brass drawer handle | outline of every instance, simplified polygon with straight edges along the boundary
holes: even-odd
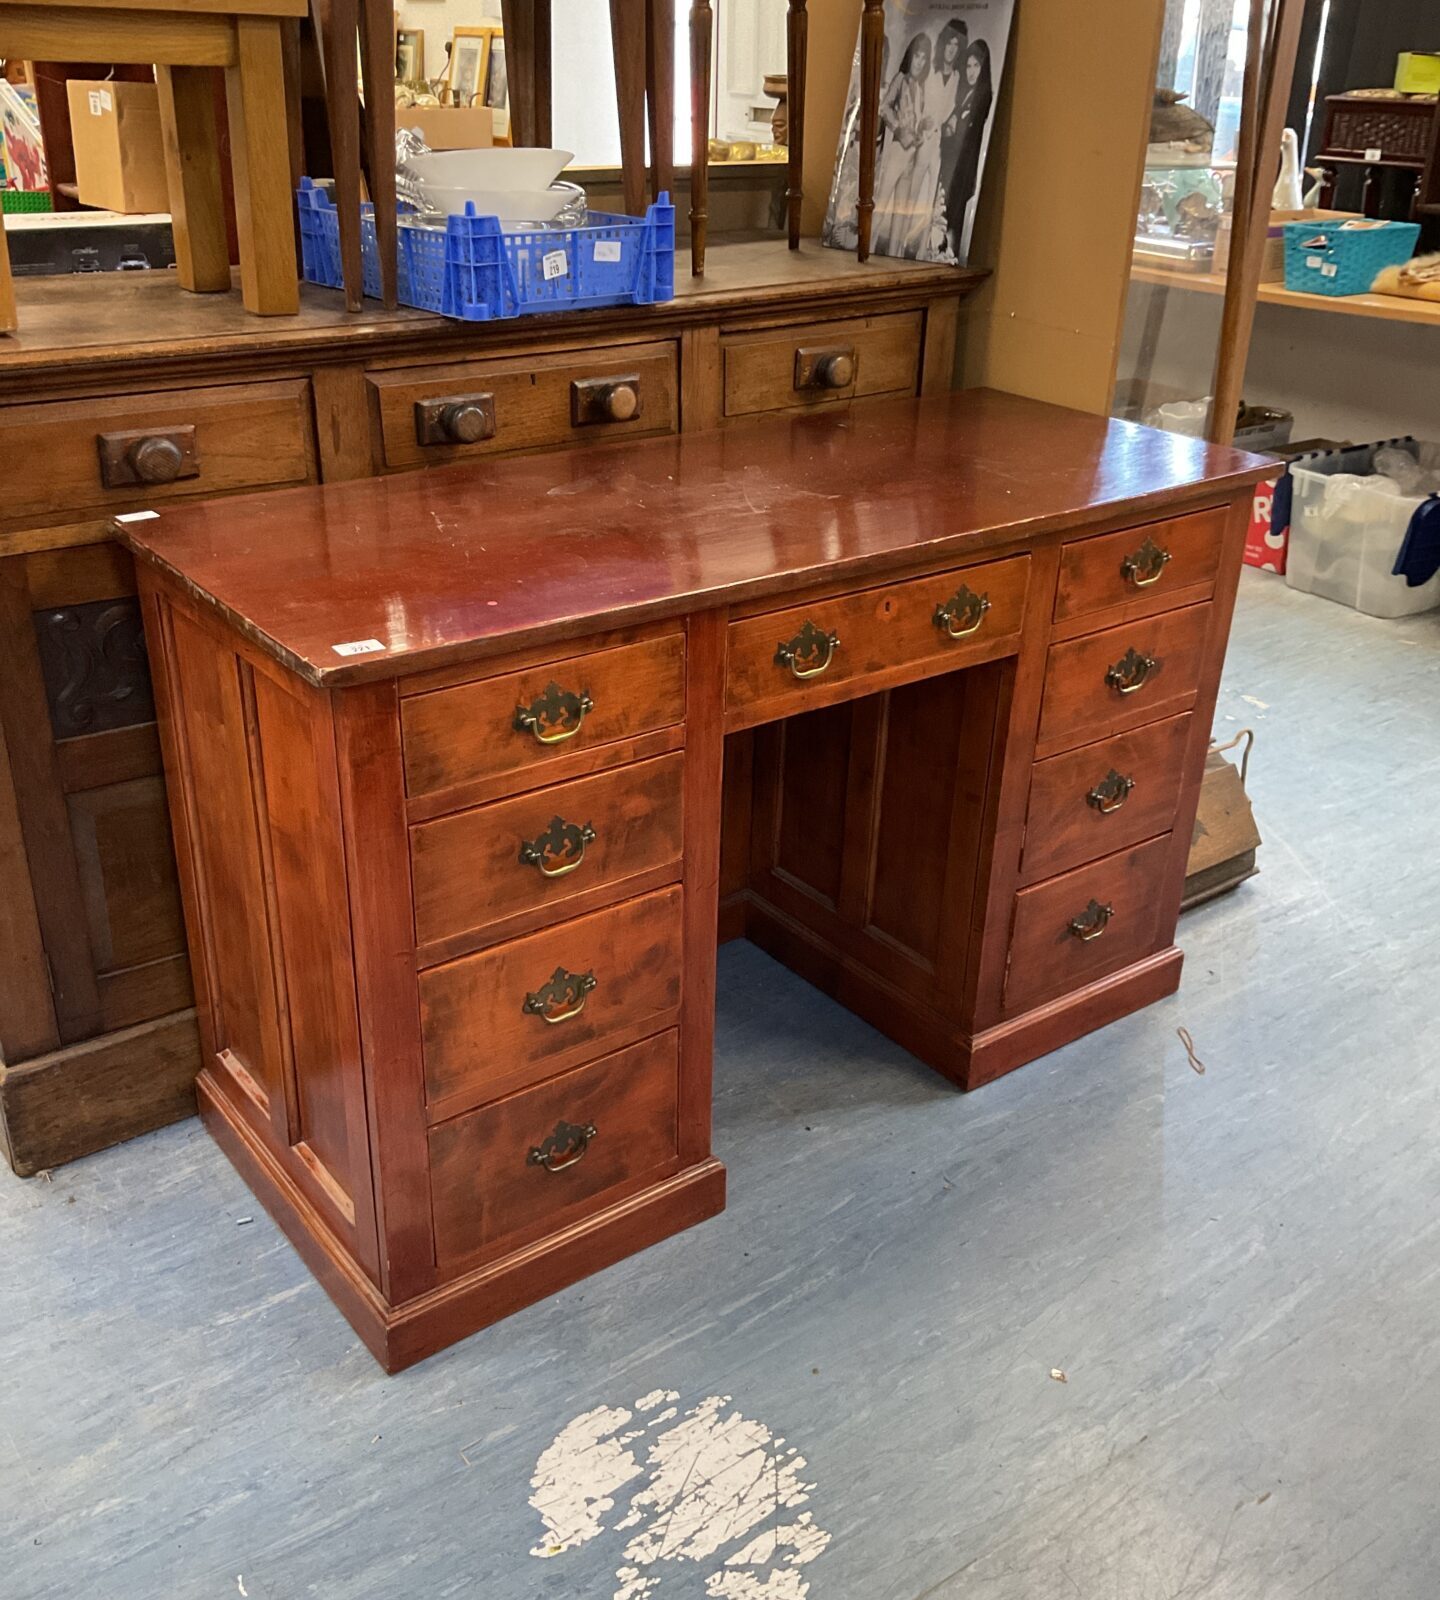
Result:
[[[531,733],[538,743],[549,745],[560,743],[580,733],[585,716],[595,708],[589,693],[584,691],[579,694],[561,689],[553,680],[529,706],[517,705],[513,725],[516,731]]]
[[[777,665],[788,667],[794,677],[802,680],[817,677],[828,668],[840,643],[838,633],[821,630],[808,618],[798,634],[789,641],[778,644],[774,660]]]
[[[524,1012],[537,1016],[548,1025],[558,1025],[579,1016],[584,1010],[589,995],[598,986],[593,971],[580,974],[569,973],[562,965],[557,967],[551,977],[539,990],[527,994],[522,1008]],[[550,1009],[557,1005],[564,1007],[558,1012]]]
[[[1114,914],[1113,906],[1108,903],[1102,905],[1092,898],[1083,913],[1069,923],[1069,933],[1082,942],[1090,942],[1102,936]]]
[[[621,377],[573,380],[571,384],[571,422],[576,427],[630,422],[640,417],[642,410],[641,377],[637,374],[628,374]]]
[[[1119,662],[1112,664],[1105,676],[1105,682],[1123,695],[1133,694],[1143,687],[1151,674],[1160,664],[1158,659],[1138,653],[1132,646]]]
[[[1107,775],[1088,792],[1085,798],[1088,805],[1104,815],[1112,814],[1123,807],[1135,785],[1135,780],[1127,775],[1122,775],[1112,768]]]
[[[1159,581],[1172,557],[1171,551],[1157,545],[1148,534],[1139,548],[1131,554],[1125,557],[1121,564],[1121,575],[1138,588],[1148,587]]]
[[[962,585],[951,599],[936,608],[933,619],[935,625],[954,640],[974,635],[982,625],[986,614],[992,608],[988,593],[978,596],[966,585]]]
[[[557,816],[552,818],[546,830],[531,841],[522,841],[519,856],[520,863],[535,866],[544,878],[558,878],[573,872],[583,863],[586,846],[598,837],[591,823],[576,825]],[[552,860],[560,864],[549,865]]]
[[[423,446],[476,444],[496,437],[497,426],[494,394],[484,392],[440,397],[415,402],[414,412],[417,443]]]
[[[97,442],[102,482],[108,488],[163,485],[185,478],[199,477],[200,469],[193,424],[165,430],[131,430],[97,435]]]
[[[797,348],[795,359],[794,388],[798,391],[809,389],[842,390],[854,385],[858,372],[858,359],[853,345],[824,348]]]
[[[541,1144],[530,1149],[527,1156],[527,1165],[543,1167],[548,1172],[557,1173],[576,1164],[584,1157],[592,1140],[598,1135],[594,1123],[575,1125],[562,1120],[557,1122],[554,1130]]]

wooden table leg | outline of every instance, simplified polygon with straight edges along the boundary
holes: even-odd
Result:
[[[325,96],[337,209],[342,279],[347,310],[360,311],[363,300],[363,272],[361,252],[359,103],[356,90],[358,69],[357,54],[358,0],[329,0],[328,15],[321,17],[318,6],[312,5],[312,16],[320,36],[325,75]]]
[[[646,63],[648,52],[646,16],[646,0],[610,0],[611,34],[618,105],[622,179],[625,211],[634,216],[644,213],[645,171],[644,154]]]
[[[156,66],[155,73],[178,277],[182,287],[193,292],[225,292],[231,288],[231,271],[227,239],[213,79],[211,68]]]
[[[289,164],[281,18],[241,15],[233,18],[236,35],[236,65],[225,69],[243,299],[247,310],[260,315],[293,314],[299,309],[294,237],[295,198],[289,187]]]
[[[708,214],[708,167],[713,9],[710,0],[693,0],[690,13],[691,104],[692,139],[690,220],[691,230],[692,276],[702,276],[704,271]]]
[[[674,39],[675,21],[674,0],[647,0],[647,54],[646,91],[651,160],[651,199],[656,199],[665,191],[674,197]]]
[[[19,326],[13,283],[4,227],[3,211],[0,211],[0,336],[14,331]]]
[[[500,0],[510,106],[510,141],[514,147],[534,147],[537,142],[536,109],[536,32],[534,8],[527,0]]]
[[[884,34],[883,0],[863,0],[861,47],[860,141],[857,216],[859,261],[866,261],[870,254],[876,167],[881,66]]]
[[[788,171],[787,190],[789,249],[796,250],[800,245],[803,190],[804,132],[808,36],[808,16],[805,0],[789,0],[787,23],[787,156]]]
[[[382,302],[387,309],[397,309],[397,291],[396,132],[394,90],[394,28],[391,0],[360,0],[360,49],[365,95],[364,118],[366,169],[374,214]]]

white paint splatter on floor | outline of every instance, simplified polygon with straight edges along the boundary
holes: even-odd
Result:
[[[663,1600],[665,1574],[695,1573],[697,1565],[718,1568],[705,1576],[705,1594],[717,1600],[807,1600],[809,1584],[799,1571],[822,1553],[831,1541],[807,1510],[781,1521],[781,1515],[807,1503],[814,1485],[801,1480],[806,1459],[763,1424],[730,1409],[730,1396],[709,1396],[680,1415],[678,1392],[657,1389],[635,1401],[632,1409],[599,1407],[572,1420],[538,1458],[530,1500],[544,1522],[547,1534],[530,1552],[539,1557],[557,1557],[606,1532],[633,1531],[617,1567],[614,1600]],[[611,1521],[620,1489],[643,1475],[623,1515]]]

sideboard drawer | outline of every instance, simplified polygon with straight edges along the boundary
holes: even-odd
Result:
[[[1054,617],[1057,622],[1127,606],[1160,609],[1207,599],[1213,592],[1228,512],[1222,508],[1064,544]]]
[[[1168,834],[1024,890],[1017,895],[1005,989],[1005,1010],[1012,1015],[1073,991],[1155,952],[1165,907],[1161,895],[1169,859],[1170,838]]]
[[[1212,613],[1210,602],[1167,612],[1049,647],[1037,754],[1042,757],[1189,710],[1194,704],[1205,659],[1205,646]]]
[[[1178,803],[1192,716],[1188,713],[1038,762],[1034,767],[1028,807],[1021,882],[1033,883],[1172,829]]]
[[[886,394],[914,393],[918,377],[922,331],[921,313],[905,312],[732,335],[721,339],[724,369],[724,414],[728,417],[814,406]]]
[[[888,687],[938,669],[996,657],[1020,637],[1030,557],[1019,556],[887,585],[733,622],[728,629],[727,708],[743,722],[763,721],[836,700],[834,688],[860,678],[873,687]]]
[[[611,888],[613,897],[638,875],[674,864],[677,874],[682,842],[682,755],[672,754],[536,791],[417,826],[410,831],[417,943],[423,945],[539,910],[560,916],[576,897]]]
[[[672,341],[519,358],[370,372],[368,378],[378,409],[386,469],[403,470],[495,454],[606,442],[675,432],[678,428],[678,354]]]
[[[404,700],[401,711],[407,790],[411,797],[503,775],[530,775],[559,756],[672,726],[684,721],[684,636],[678,631],[658,637],[418,695]]]
[[[433,1121],[587,1059],[623,1041],[674,1023],[681,989],[681,890],[676,885],[423,972],[419,981],[427,1097]]]
[[[314,481],[316,474],[310,384],[302,379],[0,407],[0,462],[27,464],[24,470],[5,471],[5,520],[64,511],[68,516],[95,509],[111,510]]]
[[[429,1137],[436,1256],[446,1277],[479,1257],[518,1248],[674,1172],[678,1167],[678,1051],[676,1034],[671,1030],[433,1129]]]

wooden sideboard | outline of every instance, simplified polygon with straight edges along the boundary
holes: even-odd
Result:
[[[754,418],[702,434],[174,509],[124,525],[139,564],[199,998],[202,1114],[218,1139],[380,1361],[393,1370],[721,1208],[725,1176],[709,1142],[716,939],[744,932],[959,1084],[970,1088],[1173,991],[1182,961],[1173,942],[1196,803],[1260,458],[984,390],[852,409]],[[769,333],[754,333],[725,378],[743,396]]]
[[[250,318],[235,296],[184,296],[167,274],[21,281],[19,335],[0,340],[0,459],[7,465],[0,528],[0,850],[9,889],[0,918],[0,1135],[14,1170],[28,1175],[191,1112],[199,1054],[149,674],[130,557],[110,536],[114,514],[250,492],[365,477],[496,455],[585,449],[601,442],[728,426],[751,417],[854,408],[888,395],[940,392],[952,383],[958,301],[984,273],[853,258],[808,244],[797,254],[774,238],[712,245],[703,281],[679,264],[674,302],[630,311],[466,325],[407,311],[346,316],[335,294],[305,289],[297,318]]]

